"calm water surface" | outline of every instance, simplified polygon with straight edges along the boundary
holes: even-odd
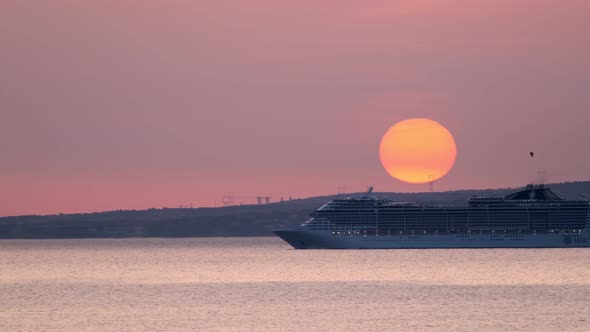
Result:
[[[370,250],[293,250],[277,238],[214,238],[208,239],[36,240],[0,241],[0,331],[29,330],[78,331],[139,330],[166,331],[177,330],[232,331],[590,331],[590,249]]]

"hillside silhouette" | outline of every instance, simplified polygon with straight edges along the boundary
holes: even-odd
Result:
[[[118,238],[141,237],[193,237],[272,236],[272,229],[297,226],[304,222],[309,214],[332,199],[359,196],[364,193],[350,193],[337,195],[306,198],[261,205],[245,205],[215,208],[170,208],[139,210],[124,210],[79,214],[67,214],[40,216],[17,216],[0,218],[0,238],[8,239],[27,238]],[[442,192],[412,193],[373,193],[375,197],[406,202],[415,202],[425,205],[452,205],[457,206],[466,205],[470,196],[503,196],[518,188],[509,189],[465,190]],[[590,181],[546,185],[563,198],[580,199],[590,199]]]

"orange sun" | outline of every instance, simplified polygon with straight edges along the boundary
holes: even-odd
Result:
[[[426,183],[440,179],[450,171],[455,161],[457,152],[455,140],[449,131],[439,123],[429,119],[409,119],[397,123],[388,130],[383,137],[380,144],[380,159],[383,166],[392,177],[408,183]]]

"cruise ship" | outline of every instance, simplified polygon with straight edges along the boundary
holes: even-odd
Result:
[[[297,249],[391,249],[414,248],[543,248],[590,247],[590,206],[588,201],[563,199],[543,185],[529,185],[520,190],[504,197],[473,197],[468,200],[468,205],[460,207],[448,207],[426,206],[410,202],[395,202],[390,200],[378,199],[372,195],[372,188],[362,197],[333,200],[316,210],[305,223],[298,227],[290,229],[274,230],[275,234]]]

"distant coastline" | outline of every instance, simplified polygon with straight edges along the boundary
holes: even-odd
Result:
[[[0,239],[39,239],[90,238],[193,237],[238,237],[273,236],[271,229],[296,226],[304,222],[310,213],[328,201],[337,197],[346,197],[358,194],[352,193],[330,196],[323,196],[273,203],[266,205],[245,205],[216,208],[170,208],[139,210],[125,210],[80,214],[66,214],[42,216],[24,216],[0,217]],[[489,189],[487,190],[463,190],[443,192],[407,193],[375,193],[376,196],[387,198],[397,201],[412,201],[430,205],[464,205],[470,196],[503,196],[512,189]],[[590,199],[590,181],[581,181],[546,185],[564,197],[582,199]]]

